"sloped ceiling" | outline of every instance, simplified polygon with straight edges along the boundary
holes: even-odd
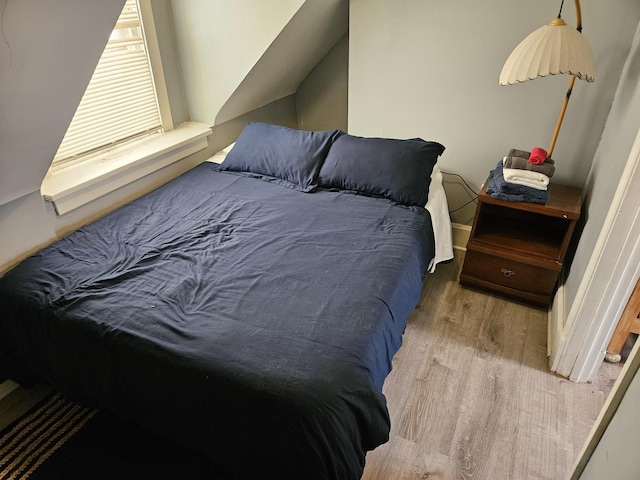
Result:
[[[307,0],[291,19],[222,107],[214,120],[217,125],[279,99],[295,93],[302,82],[318,63],[344,35],[348,30],[348,0]]]
[[[175,39],[181,68],[186,106],[190,120],[212,124],[219,124],[294,93],[308,74],[348,30],[348,0],[281,0],[267,2],[263,0],[223,1],[199,0],[171,0]]]

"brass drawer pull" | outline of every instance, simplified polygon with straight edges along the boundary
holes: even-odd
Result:
[[[502,274],[506,277],[511,277],[516,274],[516,272],[511,270],[505,269],[501,269]]]

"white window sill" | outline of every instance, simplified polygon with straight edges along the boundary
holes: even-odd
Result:
[[[168,132],[147,137],[92,156],[79,163],[50,172],[45,178],[41,187],[41,192],[45,200],[52,202],[58,215],[62,215],[90,202],[119,188],[146,176],[207,147],[207,137],[211,132],[209,125],[198,123],[186,123]]]

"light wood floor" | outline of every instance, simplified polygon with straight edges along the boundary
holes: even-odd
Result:
[[[619,364],[603,364],[598,377],[592,384],[577,384],[549,373],[546,353],[547,311],[461,287],[458,278],[463,256],[458,255],[452,263],[439,266],[436,273],[427,278],[419,306],[411,315],[404,337],[404,343],[394,359],[394,368],[384,386],[392,423],[390,442],[369,453],[363,480],[420,480],[430,479],[519,480],[538,479],[563,480],[571,470],[589,432],[621,368]]]

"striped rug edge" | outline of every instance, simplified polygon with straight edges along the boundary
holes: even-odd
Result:
[[[79,430],[96,414],[97,410],[79,406],[67,401],[57,392],[46,398],[6,429],[0,433],[0,480],[25,480],[48,458]]]

